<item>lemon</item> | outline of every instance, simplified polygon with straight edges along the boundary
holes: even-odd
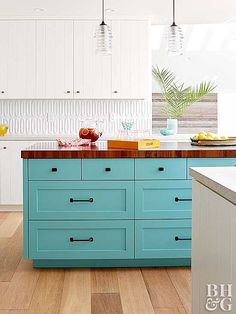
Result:
[[[8,130],[8,126],[4,124],[0,124],[0,136],[2,136],[6,134]]]
[[[199,140],[203,140],[206,139],[206,135],[202,133],[199,133],[198,138]]]
[[[213,140],[213,136],[212,135],[208,135],[207,134],[206,139],[211,140]]]
[[[225,140],[229,138],[226,136],[221,136],[220,139],[223,140]]]

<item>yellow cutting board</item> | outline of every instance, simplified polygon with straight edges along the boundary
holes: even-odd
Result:
[[[107,145],[109,149],[138,149],[136,150],[142,149],[159,148],[160,146],[160,140],[156,139],[113,139],[107,141]]]

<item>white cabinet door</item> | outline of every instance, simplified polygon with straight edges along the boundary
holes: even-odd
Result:
[[[7,81],[8,75],[7,71],[8,67],[8,55],[9,43],[8,45],[9,37],[9,33],[8,26],[6,21],[0,21],[0,48],[1,46],[0,53],[0,61],[1,59],[0,66],[0,99],[6,98],[7,92]]]
[[[112,50],[112,98],[120,98],[147,99],[151,97],[151,61],[149,37],[149,23],[146,21],[113,21],[112,24],[113,41]]]
[[[19,205],[23,204],[23,188],[22,165],[23,163],[21,157],[21,150],[35,143],[31,141],[27,142],[23,141],[8,141],[4,142],[0,142],[0,205]]]
[[[37,98],[73,98],[73,21],[55,20],[50,20],[36,21],[36,27],[37,41],[36,46],[37,50],[36,57],[37,81]]]
[[[35,68],[35,21],[0,21],[0,61],[1,59],[0,68],[0,98],[34,98],[36,85],[35,84],[36,75]]]
[[[75,98],[111,98],[111,56],[102,56],[96,53],[96,41],[94,37],[94,34],[98,25],[99,25],[99,21],[74,21],[74,92]]]

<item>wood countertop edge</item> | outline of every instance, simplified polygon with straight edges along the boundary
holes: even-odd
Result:
[[[165,150],[120,150],[82,151],[44,150],[23,150],[21,153],[21,157],[24,159],[69,159],[84,158],[88,159],[93,158],[236,158],[236,150],[228,149],[230,150],[225,149],[218,149],[210,150],[212,149],[196,150],[177,150],[173,149]]]

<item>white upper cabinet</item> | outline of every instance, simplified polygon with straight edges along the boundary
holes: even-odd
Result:
[[[100,22],[92,20],[39,20],[35,21],[29,20],[10,21],[0,21],[0,99],[8,98],[29,99],[103,99],[149,99],[151,95],[151,60],[149,40],[149,23],[143,20],[138,21],[126,20],[110,22],[112,29],[112,54],[108,56],[96,54],[96,41],[94,34]]]
[[[35,97],[35,56],[36,52],[35,47],[35,21],[25,21],[0,21],[0,94],[0,98],[21,98],[26,99]]]
[[[146,21],[112,21],[112,28],[113,37],[112,46],[112,98],[133,98],[146,99],[150,97],[151,93],[150,87],[151,85],[151,62],[150,53],[149,30],[149,23]]]
[[[36,98],[73,98],[73,21],[57,20],[49,20],[45,21],[36,21],[36,33],[37,37],[36,44],[36,62],[37,84],[37,89]]]
[[[111,56],[102,56],[96,53],[96,41],[94,37],[94,34],[100,22],[98,21],[74,21],[74,98],[111,98],[111,77],[112,73],[111,64]]]

